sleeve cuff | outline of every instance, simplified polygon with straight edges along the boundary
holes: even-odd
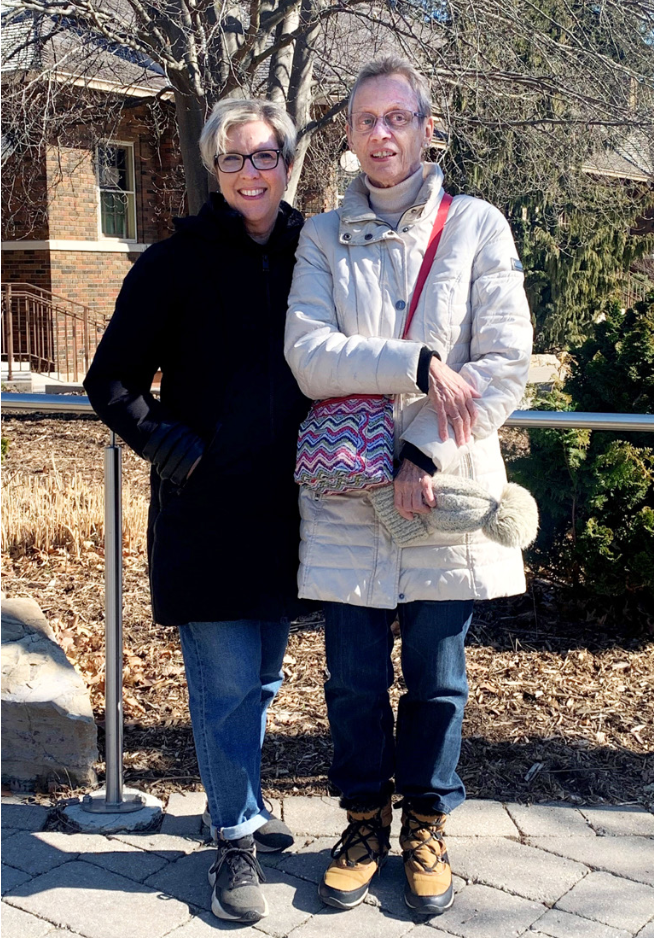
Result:
[[[426,346],[423,346],[420,353],[417,372],[416,383],[422,393],[427,394],[429,391],[429,370],[431,359],[434,356],[440,360],[440,354]]]
[[[406,459],[413,463],[429,475],[434,475],[437,470],[431,458],[424,453],[417,447],[410,443],[404,443],[400,455],[400,460]]]

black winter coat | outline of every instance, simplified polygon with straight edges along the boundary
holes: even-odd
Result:
[[[310,405],[299,390],[283,356],[284,323],[297,243],[302,223],[301,215],[283,202],[269,243],[260,246],[246,234],[242,217],[215,193],[197,216],[178,220],[174,236],[147,249],[126,277],[114,313],[84,383],[94,409],[137,453],[152,462],[148,547],[154,620],[163,625],[248,618],[271,620],[294,616],[307,608],[298,602],[296,582],[299,538],[298,492],[293,477],[297,430]],[[156,369],[162,369],[160,401],[149,392]],[[199,456],[200,462],[186,481],[187,472]]]

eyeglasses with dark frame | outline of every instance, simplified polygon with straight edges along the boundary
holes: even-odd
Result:
[[[219,170],[225,173],[232,173],[240,171],[243,167],[246,160],[250,161],[255,169],[260,171],[271,170],[277,167],[282,151],[281,149],[270,149],[266,148],[249,154],[231,153],[225,153],[219,154],[214,157],[214,165],[218,166]]]
[[[382,115],[376,115],[370,112],[359,112],[351,115],[350,124],[353,130],[358,133],[365,134],[372,132],[380,119],[389,130],[400,130],[405,128],[412,122],[414,118],[424,119],[427,115],[417,112],[413,112],[403,109],[394,109]]]

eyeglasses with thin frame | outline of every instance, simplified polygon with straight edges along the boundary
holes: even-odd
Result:
[[[225,153],[219,154],[214,157],[214,165],[218,166],[219,170],[225,173],[232,173],[240,171],[243,167],[246,160],[250,161],[255,169],[260,171],[271,170],[277,167],[282,150],[280,149],[261,149],[250,154],[230,153]]]
[[[350,123],[353,130],[358,133],[367,134],[371,132],[376,126],[380,119],[389,130],[401,130],[405,128],[412,122],[414,118],[424,119],[427,116],[419,112],[413,112],[403,109],[394,109],[382,115],[376,115],[369,112],[358,112],[351,115]]]

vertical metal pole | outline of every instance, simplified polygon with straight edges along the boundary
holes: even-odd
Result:
[[[116,444],[116,435],[112,430],[110,444],[104,450],[105,496],[104,530],[105,568],[105,757],[106,773],[105,794],[87,795],[82,799],[82,809],[92,813],[127,813],[140,810],[145,802],[139,793],[123,793],[123,711],[122,682],[123,660],[122,599],[122,448]]]
[[[6,288],[6,312],[7,334],[8,346],[7,350],[8,354],[8,380],[13,381],[13,357],[14,353],[13,342],[13,314],[12,289],[9,283]]]
[[[84,340],[83,344],[84,366],[84,374],[87,374],[90,364],[90,351],[89,328],[89,312],[88,307],[84,306],[83,309],[83,336]]]
[[[123,657],[122,616],[122,450],[116,443],[115,433],[111,432],[111,444],[104,450],[105,490],[105,597],[106,659],[105,682],[106,771],[106,804],[119,805],[123,799],[123,725],[122,680]]]

